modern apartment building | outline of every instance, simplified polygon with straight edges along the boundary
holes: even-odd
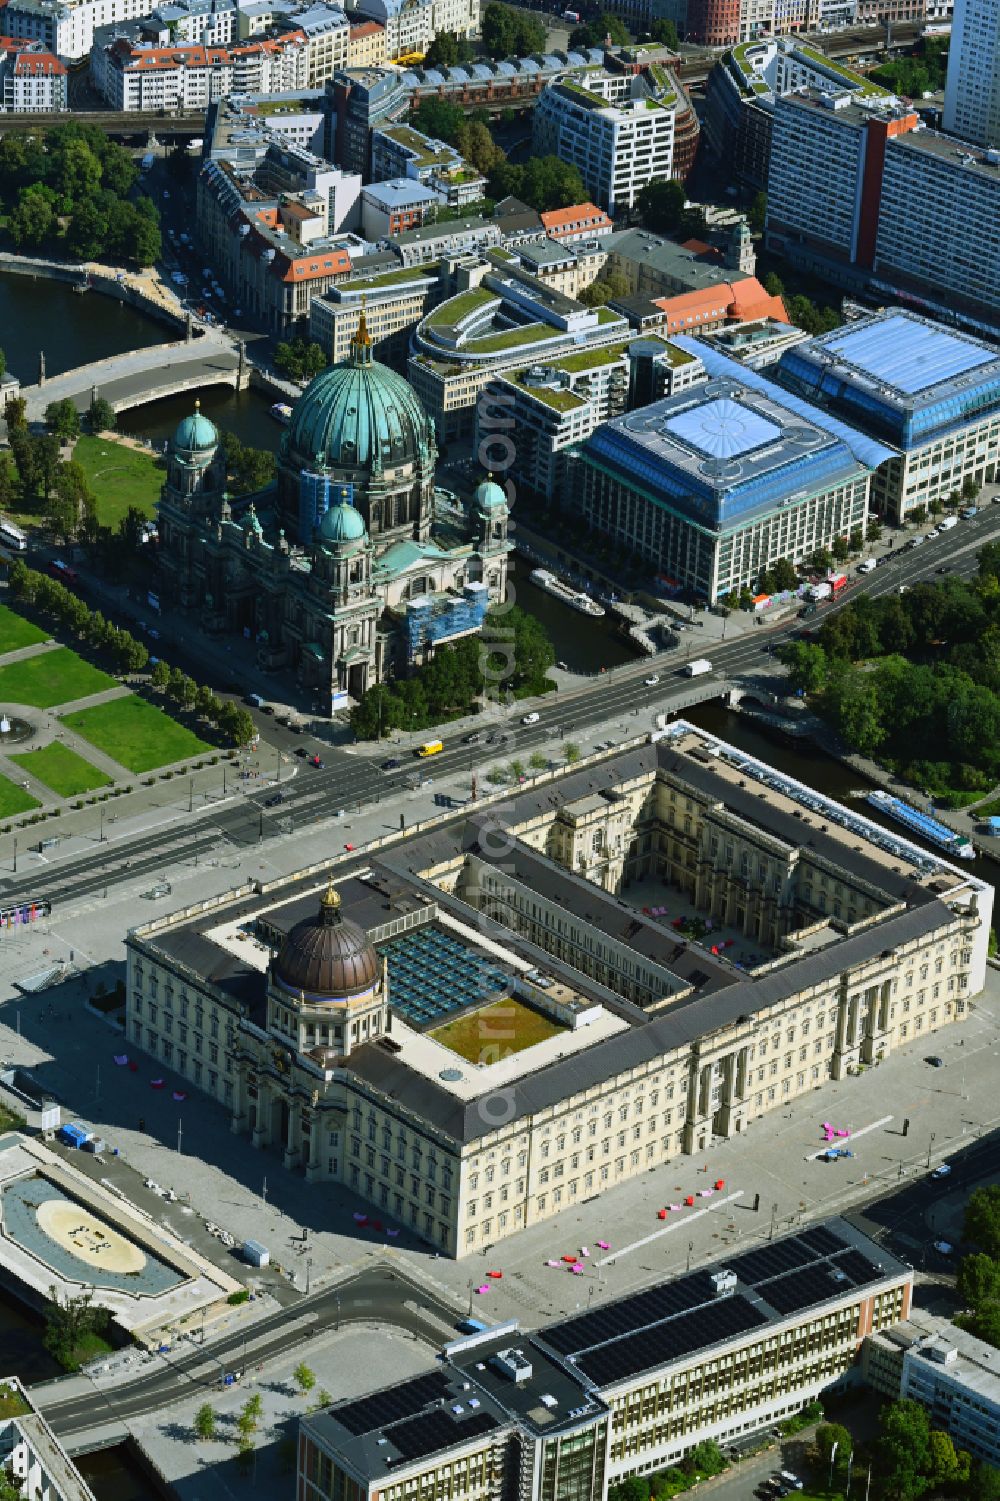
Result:
[[[105,56],[91,75],[102,80],[104,97],[110,108],[120,111],[207,110],[212,103],[231,95],[279,92],[304,88],[307,76],[307,51],[304,35],[292,31],[284,36],[219,47],[191,44],[161,48],[133,44],[120,38],[105,49]]]
[[[484,198],[486,179],[468,164],[454,146],[431,138],[411,126],[402,124],[389,124],[373,130],[371,144],[371,174],[373,182],[399,178],[409,178],[433,190],[440,202],[454,208],[467,207]]]
[[[825,91],[807,88],[776,98],[769,160],[766,241],[770,248],[822,271],[850,287],[865,279],[875,259],[876,237],[881,231],[880,216],[883,171],[890,142],[916,128],[918,115],[881,98],[858,98],[849,90]]]
[[[12,0],[3,10],[3,31],[12,38],[22,41],[34,41],[66,62],[77,61],[86,57],[94,43],[94,34],[98,27],[139,19],[149,14],[150,0]]]
[[[373,132],[381,126],[400,119],[408,109],[408,98],[397,70],[386,67],[351,68],[339,71],[325,86],[336,123],[336,161],[345,170],[359,173],[367,180],[371,180],[371,140]]]
[[[789,1101],[912,1044],[929,1048],[934,1031],[962,1021],[984,982],[994,891],[982,880],[683,721],[664,734],[563,773],[547,786],[506,793],[496,811],[485,799],[464,819],[397,836],[373,856],[350,851],[335,858],[336,883],[324,893],[314,870],[148,921],[128,934],[127,1042],[219,1102],[235,1130],[282,1151],[286,1168],[317,1184],[341,1183],[388,1218],[452,1257],[469,1256],[679,1157],[760,1129]],[[549,1020],[545,1038],[517,1051],[488,1040],[474,1066],[451,1050],[439,1028],[460,1015],[481,1013],[482,1037],[502,1040],[523,1009]],[[702,1426],[694,1416],[679,1430],[614,1426],[612,1462],[619,1471],[657,1463]],[[687,938],[643,908],[676,890],[715,927],[710,939]],[[810,459],[819,447],[798,422],[786,439]],[[475,505],[507,507],[500,487],[483,485]],[[822,1330],[809,1352],[822,1383]],[[887,1325],[906,1315],[899,1304],[885,1311]]]
[[[363,310],[375,360],[405,371],[411,331],[440,297],[441,277],[436,267],[400,268],[367,277],[355,277],[342,281],[320,296],[312,298],[309,311],[309,337],[328,351],[331,364],[342,364],[348,358]]]
[[[964,326],[996,336],[1000,328],[1000,152],[982,150],[928,130],[918,130],[889,141],[885,154],[874,261],[873,289],[912,297],[915,305],[949,317],[957,316]]]
[[[666,1468],[704,1439],[726,1444],[801,1410],[808,1401],[850,1379],[867,1332],[885,1330],[897,1313],[905,1319],[912,1297],[912,1270],[842,1220],[830,1220],[768,1244],[527,1334],[515,1320],[446,1344],[435,1370],[399,1385],[307,1416],[300,1425],[298,1489],[299,1501],[401,1501],[433,1490],[474,1498],[513,1494],[541,1500],[606,1501],[609,1489],[627,1477]]]
[[[577,167],[588,192],[612,217],[633,206],[640,191],[650,182],[679,175],[673,152],[677,111],[688,108],[672,75],[659,63],[635,74],[600,68],[569,74],[545,87],[535,109],[532,128],[533,147],[540,154],[554,154],[568,164]]]
[[[607,213],[594,204],[584,203],[562,209],[545,212],[540,215],[547,237],[565,245],[591,242],[613,233],[614,224]]]
[[[948,56],[948,68],[942,122],[944,132],[985,147],[1000,148],[1000,28],[994,0],[955,0]]]
[[[521,495],[526,492],[552,500],[566,485],[566,451],[585,440],[603,422],[622,414],[628,406],[645,403],[686,388],[705,376],[701,362],[657,337],[623,342],[519,369],[491,380],[477,409],[476,451],[487,452],[499,419],[505,419],[510,432],[517,434],[508,475]],[[632,391],[641,391],[641,402],[628,400]]]
[[[602,426],[580,449],[572,486],[575,507],[590,526],[656,567],[660,576],[712,603],[753,584],[768,564],[780,557],[799,560],[864,524],[873,464],[860,457],[865,440],[850,442],[844,433],[825,430],[819,413],[811,420],[805,402],[788,408],[779,389],[754,372],[740,369],[732,378],[724,376]],[[701,353],[698,342],[681,335],[677,341],[686,352]],[[705,352],[706,369],[726,361]],[[870,445],[881,460],[890,454],[881,444]]]
[[[918,1310],[907,1321],[872,1334],[866,1342],[862,1362],[863,1377],[875,1391],[894,1400],[904,1397],[918,1402],[928,1410],[932,1426],[950,1434],[955,1445],[989,1467],[1000,1468],[1000,1352],[949,1321]]]
[[[362,191],[362,231],[367,241],[374,242],[388,239],[424,223],[433,216],[441,201],[437,193],[417,180],[403,177],[372,183]]]
[[[476,268],[469,274],[478,282],[433,308],[414,330],[409,368],[410,380],[433,419],[440,443],[472,434],[478,395],[494,376],[524,367],[526,362],[546,364],[566,353],[582,353],[622,341],[629,333],[626,318],[607,308],[590,309],[527,273],[511,258],[505,269]]]
[[[715,64],[706,83],[704,128],[707,142],[714,155],[745,184],[761,189],[767,186],[775,100],[805,86],[848,93],[856,99],[889,101],[888,92],[861,75],[831,60],[810,45],[789,37],[768,36],[736,46]]]
[[[850,323],[835,332],[798,344],[784,354],[775,370],[778,381],[804,399],[818,404],[894,450],[873,475],[870,499],[874,510],[896,525],[904,521],[913,510],[946,499],[970,479],[981,485],[993,481],[1000,469],[1000,356],[995,347],[911,313],[895,310]]]
[[[67,70],[64,64],[52,53],[46,51],[38,42],[28,43],[0,35],[0,111],[21,113],[65,111],[68,107]]]

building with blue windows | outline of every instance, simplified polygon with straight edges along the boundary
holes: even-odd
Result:
[[[655,565],[661,581],[712,602],[755,584],[764,568],[782,557],[798,562],[865,522],[871,473],[892,451],[862,439],[843,424],[812,414],[807,404],[785,394],[765,378],[683,336],[676,343],[701,357],[711,377],[708,382],[601,425],[574,455],[578,483],[569,487],[588,524]]]
[[[894,450],[874,476],[871,493],[873,505],[889,520],[899,522],[915,509],[961,492],[966,479],[980,486],[995,479],[1000,455],[1000,352],[978,339],[908,312],[895,309],[857,322],[787,350],[774,371],[784,387],[821,409],[834,414]]]

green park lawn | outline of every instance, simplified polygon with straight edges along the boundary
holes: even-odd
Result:
[[[40,806],[38,800],[26,792],[23,788],[6,778],[0,776],[0,819],[5,818],[28,811]]]
[[[0,702],[28,705],[39,708],[48,708],[104,691],[117,685],[115,679],[91,665],[67,647],[58,648],[0,666]]]
[[[50,639],[50,634],[36,626],[4,605],[0,605],[0,655]]]
[[[30,752],[9,755],[9,759],[42,782],[60,797],[70,797],[110,784],[112,779],[78,754],[57,742]]]
[[[211,749],[189,730],[175,722],[162,710],[132,695],[65,715],[63,721],[68,727],[134,773],[142,773],[194,756]]]
[[[466,1014],[436,1029],[430,1034],[435,1040],[468,1061],[487,1063],[532,1046],[565,1029],[561,1024],[527,1006],[515,997],[508,997]]]
[[[163,471],[157,468],[154,455],[134,450],[106,437],[81,436],[74,447],[73,458],[84,470],[90,488],[97,500],[97,511],[99,522],[114,529],[130,506],[135,506],[148,516],[152,516],[163,480]]]

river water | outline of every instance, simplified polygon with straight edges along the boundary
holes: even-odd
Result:
[[[37,382],[40,351],[44,351],[48,376],[117,354],[171,340],[175,335],[166,327],[146,317],[130,307],[100,293],[74,294],[67,283],[0,273],[0,344],[4,349],[9,370],[26,385]]]

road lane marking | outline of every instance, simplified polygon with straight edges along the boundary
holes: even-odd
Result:
[[[695,1221],[721,1207],[743,1197],[745,1191],[739,1190],[715,1200],[703,1208],[667,1224],[643,1238],[606,1255],[594,1263],[600,1267],[606,1265],[678,1229],[689,1226]]]

